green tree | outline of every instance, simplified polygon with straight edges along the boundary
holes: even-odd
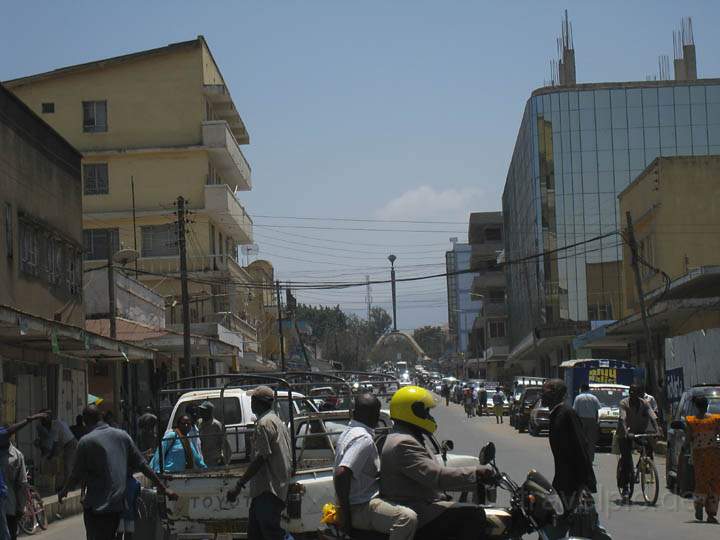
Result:
[[[370,315],[370,326],[373,343],[381,336],[389,330],[392,324],[392,319],[388,312],[384,309],[378,306],[371,308]]]
[[[413,330],[413,337],[418,344],[425,352],[430,357],[436,359],[440,358],[447,348],[447,336],[444,330],[439,326],[424,326]]]

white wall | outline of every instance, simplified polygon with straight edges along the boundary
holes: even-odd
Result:
[[[696,384],[709,383],[720,383],[720,359],[717,354],[720,349],[720,329],[708,329],[703,331],[699,331],[665,340],[665,369],[683,367],[684,385],[686,389]]]

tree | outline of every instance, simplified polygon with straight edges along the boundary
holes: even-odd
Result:
[[[425,352],[428,356],[434,359],[439,359],[446,350],[448,341],[447,336],[442,327],[438,326],[424,326],[413,330],[413,337],[418,344]]]
[[[380,307],[372,307],[370,313],[370,325],[371,335],[373,343],[389,330],[392,324],[392,319],[386,310]]]

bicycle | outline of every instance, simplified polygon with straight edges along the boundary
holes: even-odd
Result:
[[[18,521],[18,525],[21,531],[28,535],[34,535],[39,529],[44,530],[48,529],[48,521],[42,498],[36,488],[32,485],[33,473],[32,463],[29,463],[27,475],[28,482],[25,488],[25,504],[22,515]]]
[[[649,505],[656,505],[659,495],[659,477],[657,469],[653,459],[649,451],[650,439],[658,436],[654,434],[633,435],[634,449],[638,449],[640,454],[637,462],[633,470],[633,480],[627,488],[629,493],[627,497],[629,501],[633,496],[635,484],[640,484],[644,501]],[[617,470],[618,487],[622,493],[625,486],[621,484],[621,468],[622,460],[619,460]]]

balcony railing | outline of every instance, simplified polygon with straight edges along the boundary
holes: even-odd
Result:
[[[230,129],[227,122],[223,120],[211,120],[202,123],[203,144],[208,150],[214,165],[225,182],[235,184],[240,190],[248,190],[252,189],[251,174],[251,168],[243,154],[238,143]]]
[[[187,256],[187,269],[189,273],[216,272],[232,271],[237,274],[243,275],[247,275],[249,280],[249,276],[243,267],[231,256],[225,254],[221,255]],[[160,257],[143,257],[138,260],[138,268],[146,272],[159,273],[179,274],[180,270],[180,260],[178,256],[164,256]],[[128,266],[128,272],[132,273],[133,266]]]
[[[239,244],[250,244],[253,240],[253,221],[240,203],[232,190],[225,184],[205,185],[204,191],[205,201],[205,210],[215,223],[224,229],[227,234],[235,239]]]

